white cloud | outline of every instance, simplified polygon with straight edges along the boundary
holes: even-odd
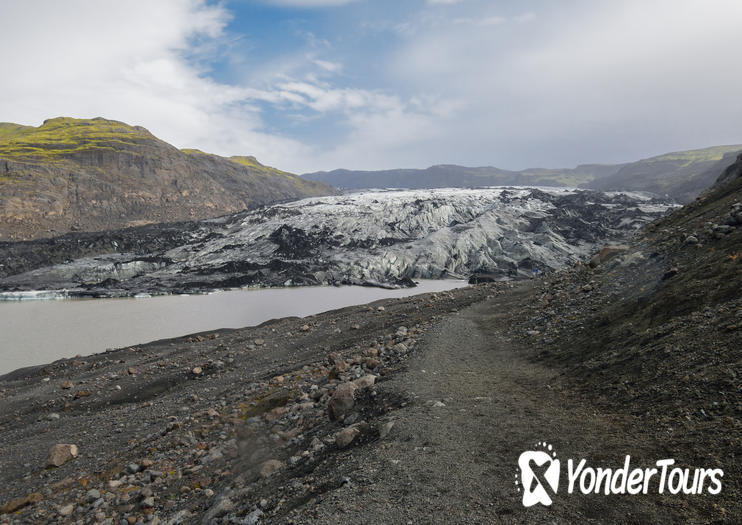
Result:
[[[242,80],[229,85],[212,80],[205,66],[224,38],[230,15],[221,4],[208,4],[203,0],[137,0],[121,3],[88,0],[0,2],[0,58],[4,67],[0,89],[0,120],[36,125],[52,116],[106,117],[146,126],[155,134],[179,147],[194,147],[220,154],[255,154],[263,161],[296,172],[342,167],[371,169],[439,163],[494,164],[510,168],[630,159],[664,151],[720,143],[740,142],[742,70],[736,66],[736,53],[742,46],[737,20],[742,19],[742,1],[728,0],[706,3],[689,0],[627,1],[608,3],[581,0],[521,14],[497,12],[491,2],[466,2],[445,11],[425,7],[407,20],[373,17],[363,28],[392,39],[383,54],[365,48],[360,55],[342,53],[328,33],[304,33],[305,45],[270,60],[252,61]],[[318,0],[302,3],[304,7],[344,3]],[[310,129],[313,124],[329,124],[330,131]]]
[[[628,160],[665,151],[742,141],[738,125],[742,112],[738,99],[742,83],[742,70],[736,66],[736,55],[742,44],[738,23],[742,16],[742,1],[725,0],[709,3],[686,0],[658,0],[654,2],[631,0],[608,3],[584,1],[514,17],[492,28],[473,23],[421,27],[396,54],[390,65],[396,83],[418,93],[432,92],[450,100],[466,103],[467,107],[445,122],[449,126],[448,143],[427,143],[428,162],[447,159],[473,163],[495,163],[514,168],[535,165],[573,164],[577,162]],[[464,11],[468,20],[484,20],[493,15],[486,5]]]
[[[263,0],[267,3],[275,5],[291,7],[313,8],[320,7],[331,7],[347,5],[359,0]]]
[[[0,57],[4,70],[0,91],[0,120],[38,125],[46,118],[57,116],[92,117],[101,116],[147,126],[154,134],[179,147],[195,147],[220,154],[255,153],[270,162],[281,165],[283,159],[298,159],[309,154],[311,149],[297,141],[262,132],[261,114],[249,103],[251,91],[246,88],[221,84],[212,80],[183,56],[196,52],[199,39],[210,40],[221,36],[229,15],[221,6],[210,6],[199,0],[174,0],[111,2],[76,0],[62,2],[48,1],[0,2]]]

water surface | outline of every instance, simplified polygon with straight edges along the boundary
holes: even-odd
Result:
[[[386,298],[401,297],[465,286],[466,281],[448,280],[422,280],[416,288],[388,290],[377,288],[348,286],[340,287],[302,287],[227,291],[203,295],[160,296],[149,298],[36,300],[0,302],[0,375],[21,367],[47,363],[61,358],[92,354],[115,348],[219,328],[238,328],[259,324],[270,319],[292,316],[302,317],[330,310]]]

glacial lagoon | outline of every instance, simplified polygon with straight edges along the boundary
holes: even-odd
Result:
[[[0,375],[22,367],[43,364],[59,359],[102,352],[107,349],[128,346],[210,330],[251,326],[273,319],[291,316],[303,317],[334,309],[385,299],[447,290],[467,285],[465,280],[420,280],[416,288],[388,289],[356,286],[269,288],[224,291],[200,295],[169,295],[144,298],[31,300],[0,301]]]

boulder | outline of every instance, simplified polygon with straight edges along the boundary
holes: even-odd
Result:
[[[345,448],[349,446],[361,432],[356,426],[351,426],[342,430],[336,434],[335,439],[336,444],[338,448]]]
[[[354,405],[354,398],[357,387],[352,381],[348,383],[343,383],[337,387],[330,400],[328,406],[328,413],[330,418],[334,420],[342,418],[351,411]]]
[[[50,448],[47,457],[45,464],[46,468],[59,467],[70,461],[78,456],[78,449],[76,445],[72,444],[56,444]]]

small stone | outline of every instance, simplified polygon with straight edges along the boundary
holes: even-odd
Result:
[[[136,375],[137,373],[136,369],[132,367],[130,367],[127,369],[127,373],[130,375]]]
[[[280,418],[287,413],[287,409],[283,406],[279,406],[269,411],[265,414],[265,418],[267,422],[272,422]]]
[[[331,379],[337,378],[341,374],[347,371],[349,367],[348,363],[344,361],[339,361],[331,368],[329,375]]]
[[[685,244],[698,244],[699,242],[698,238],[694,235],[690,235],[684,240]]]
[[[58,512],[60,516],[70,516],[74,510],[74,504],[69,504],[60,508]]]
[[[145,497],[142,501],[142,506],[146,508],[153,508],[155,505],[155,501],[153,496]]]
[[[72,444],[56,444],[50,448],[45,464],[47,468],[58,467],[77,457],[78,455],[78,449],[76,445]]]
[[[261,346],[265,344],[265,343],[264,339],[260,338],[254,340],[254,344],[257,346]]]
[[[97,500],[101,497],[100,491],[96,489],[90,489],[86,494],[86,498],[85,498],[87,502],[91,503]]]
[[[138,473],[141,469],[139,465],[135,463],[131,463],[127,465],[127,471],[132,474]]]
[[[299,329],[303,332],[308,332],[310,329],[309,325],[305,324]]]
[[[195,375],[200,375],[203,373],[203,369],[201,367],[197,366],[192,369],[192,373]]]
[[[376,377],[373,375],[369,374],[361,377],[353,382],[359,390],[362,389],[367,388],[374,385]]]
[[[388,436],[392,429],[394,425],[394,421],[389,421],[380,426],[379,431],[379,439],[383,439]]]
[[[372,370],[378,368],[381,364],[381,362],[377,359],[372,357],[368,357],[365,361],[365,365],[367,369]]]
[[[71,389],[72,389],[74,385],[73,384],[71,381],[65,381],[61,384],[61,388],[66,390]]]
[[[344,429],[337,433],[335,437],[335,441],[338,448],[345,448],[350,445],[353,441],[361,432],[355,426],[351,426]]]
[[[242,525],[259,525],[261,516],[263,516],[263,512],[259,509],[255,509],[247,515],[246,515],[242,521]]]
[[[261,464],[259,471],[259,475],[264,478],[267,478],[283,468],[284,464],[278,460],[272,459],[266,461]]]
[[[377,309],[377,311],[381,312],[385,311],[385,307],[383,306],[379,306]]]
[[[328,404],[328,413],[331,419],[339,419],[349,412],[353,408],[355,392],[357,388],[355,384],[351,382],[347,383],[344,383],[338,386],[332,396]]]

